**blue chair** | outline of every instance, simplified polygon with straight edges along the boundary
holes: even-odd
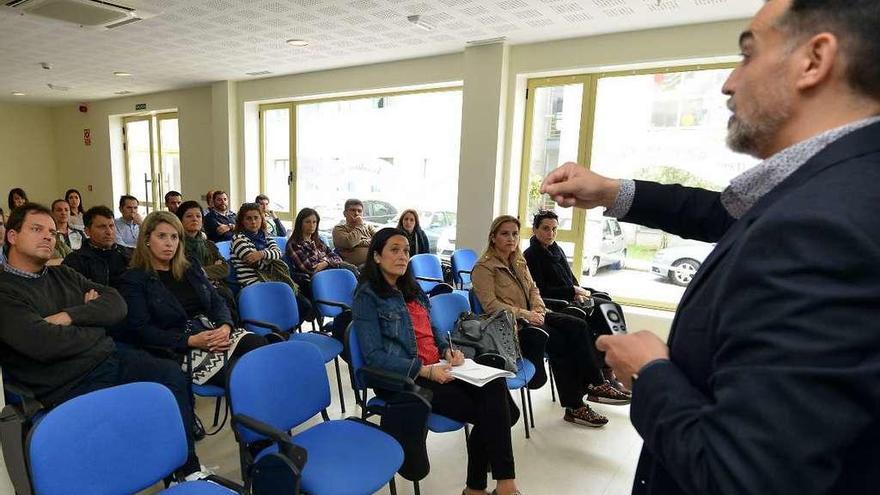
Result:
[[[228,389],[233,415],[233,430],[240,447],[243,479],[249,480],[251,466],[265,456],[279,451],[279,443],[288,442],[307,450],[307,460],[300,474],[301,491],[314,495],[336,495],[373,493],[390,483],[391,494],[397,494],[393,476],[403,463],[403,450],[393,438],[368,422],[355,418],[330,421],[325,408],[330,404],[330,389],[320,351],[310,343],[293,341],[258,348],[239,359],[231,372]],[[325,421],[290,436],[285,434],[319,413]],[[268,440],[276,442],[255,453],[251,452],[255,442]]]
[[[160,384],[141,382],[104,389],[71,399],[47,413],[31,432],[27,448],[34,491],[42,495],[71,494],[110,495],[139,492],[157,483],[183,464],[187,459],[186,435],[178,406],[170,391]],[[225,495],[239,493],[230,482],[211,476],[215,483],[204,481],[184,482],[160,493],[172,494]]]
[[[410,264],[413,275],[424,292],[428,293],[437,285],[444,282],[441,260],[436,254],[418,254],[410,258]]]
[[[362,407],[362,420],[374,415],[382,415],[386,405],[386,401],[378,397],[369,398],[369,390],[365,382],[366,377],[371,376],[380,377],[381,381],[391,382],[409,390],[415,387],[414,381],[409,377],[367,367],[357,337],[356,329],[353,323],[348,326],[345,339],[350,360],[349,370],[352,389],[354,390],[357,403]],[[464,428],[466,439],[469,433],[468,427],[466,424],[438,414],[429,413],[426,426],[428,430],[437,433],[443,433],[457,431]],[[415,495],[420,494],[419,479],[413,480]]]
[[[325,363],[333,361],[335,366],[341,411],[346,412],[339,363],[339,356],[343,350],[343,346],[338,340],[319,332],[299,332],[301,322],[294,292],[290,286],[281,282],[262,282],[245,287],[240,292],[238,301],[240,318],[247,329],[262,335],[273,333],[287,337],[291,340],[308,342],[316,346],[321,352]]]
[[[444,332],[453,332],[456,322],[461,313],[470,311],[470,305],[466,297],[458,293],[450,293],[446,294],[441,294],[431,298],[430,320],[439,331]]]
[[[274,236],[273,238],[278,246],[282,254],[284,254],[286,250],[287,241],[287,237],[281,236]]]
[[[471,285],[471,274],[473,267],[478,259],[477,253],[470,249],[459,249],[454,251],[451,257],[451,264],[453,275],[453,281],[459,289],[469,289]]]
[[[340,315],[343,311],[351,309],[354,292],[357,286],[357,279],[351,271],[344,269],[325,269],[313,275],[312,280],[312,293],[317,313],[323,317],[334,318]]]
[[[528,382],[533,378],[536,372],[535,364],[526,359],[521,359],[517,361],[517,370],[516,377],[507,379],[507,385],[509,390],[520,390],[521,408],[523,412],[523,420],[525,427],[526,439],[530,438],[529,425],[534,428],[534,420],[530,390],[527,386]],[[475,314],[483,314],[484,311],[472,287],[469,291],[469,299],[472,310]]]
[[[218,247],[218,249],[221,256],[228,261],[231,257],[231,241],[221,241],[214,244]]]

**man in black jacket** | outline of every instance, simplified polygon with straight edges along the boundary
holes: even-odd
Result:
[[[119,280],[128,267],[132,254],[133,249],[116,244],[115,221],[111,210],[105,206],[95,206],[86,211],[83,216],[84,225],[88,240],[84,242],[81,248],[69,254],[64,260],[63,264],[72,268],[90,280],[98,284],[118,288]]]
[[[40,205],[29,203],[14,210],[7,223],[8,262],[0,275],[0,364],[6,377],[30,389],[38,400],[49,407],[95,390],[137,381],[153,381],[167,386],[176,397],[185,425],[192,425],[193,417],[186,377],[174,361],[155,358],[140,350],[117,348],[111,338],[106,335],[105,328],[118,323],[127,315],[126,303],[115,289],[92,282],[66,266],[45,266],[55,247],[55,224],[48,209]],[[195,452],[192,436],[188,433],[189,459],[177,472],[182,476],[203,477]]]
[[[597,343],[621,378],[634,379],[631,419],[645,441],[632,492],[636,494],[877,494],[875,474],[880,462],[880,308],[880,215],[880,71],[880,3],[875,0],[769,0],[740,37],[743,60],[724,85],[732,111],[728,139],[731,148],[766,160],[733,180],[723,193],[645,182],[607,179],[569,163],[549,175],[541,188],[563,206],[608,207],[605,214],[695,239],[718,243],[682,297],[667,345],[648,332],[601,337]]]

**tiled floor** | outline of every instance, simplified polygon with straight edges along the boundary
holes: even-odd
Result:
[[[551,401],[549,385],[532,393],[536,427],[531,432],[531,439],[526,440],[521,420],[512,428],[518,483],[523,493],[529,495],[625,495],[630,493],[636,462],[642,442],[628,420],[629,406],[593,405],[597,410],[609,417],[609,425],[596,429],[573,425],[562,420],[562,409]],[[465,440],[463,432],[441,434],[428,433],[431,473],[420,483],[422,495],[458,495],[463,488],[465,475]],[[217,436],[208,437],[197,444],[197,450],[203,463],[225,477],[240,481],[237,448],[232,434],[227,425]],[[333,419],[359,414],[354,405],[354,398],[347,384],[347,370],[343,368],[347,410],[345,415],[340,414],[333,367],[328,365],[333,401],[328,411]],[[198,413],[209,425],[213,412],[213,401],[199,399],[197,406]],[[413,494],[412,483],[397,477],[397,486],[399,495]],[[518,403],[520,395],[514,391],[514,398]],[[389,494],[387,487],[378,493]],[[320,421],[320,416],[309,423]]]

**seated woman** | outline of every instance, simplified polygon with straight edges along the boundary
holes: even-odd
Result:
[[[367,365],[410,377],[420,386],[433,392],[431,403],[433,412],[474,425],[468,438],[468,462],[465,494],[485,494],[487,466],[491,467],[492,476],[497,482],[496,494],[507,495],[519,493],[516,486],[510,428],[517,420],[519,413],[508,392],[503,378],[495,379],[481,388],[453,379],[450,373],[451,365],[440,363],[441,356],[453,365],[461,364],[464,358],[460,351],[451,351],[446,342],[432,326],[429,317],[430,302],[412,275],[409,266],[409,246],[405,233],[399,229],[385,228],[375,234],[369,247],[361,280],[355,292],[353,310],[360,345]]]
[[[51,258],[47,264],[50,265],[60,265],[67,256],[67,255],[81,247],[85,238],[85,234],[81,231],[73,227],[69,224],[70,214],[70,207],[67,201],[63,199],[58,199],[52,202],[51,208],[52,216],[56,225],[56,244]]]
[[[287,243],[286,254],[293,264],[297,271],[310,275],[314,274],[328,268],[342,268],[353,272],[355,276],[359,275],[357,267],[344,261],[341,257],[330,249],[322,240],[318,234],[320,219],[318,212],[311,208],[303,208],[298,214],[295,220],[293,231]]]
[[[84,230],[84,219],[83,217],[85,209],[82,203],[82,197],[80,193],[77,189],[70,189],[66,191],[64,199],[69,203],[71,212],[69,222],[70,226],[81,231]]]
[[[555,376],[561,404],[565,409],[564,420],[577,424],[596,427],[603,426],[609,420],[583,403],[584,399],[595,402],[614,404],[627,404],[630,398],[607,383],[601,372],[602,365],[594,348],[591,334],[584,320],[569,315],[547,311],[538,289],[533,280],[519,247],[519,222],[515,217],[504,215],[494,219],[490,229],[488,246],[473,268],[472,276],[473,288],[478,299],[486,312],[491,313],[504,309],[512,311],[520,323],[520,327],[531,325],[543,328],[550,335],[546,347]],[[542,361],[544,356],[534,356],[523,341],[523,355],[535,363],[538,371],[543,370]]]
[[[245,203],[240,207],[236,217],[236,224],[232,241],[232,252],[230,260],[235,269],[238,283],[243,287],[259,282],[272,281],[284,282],[291,286],[296,296],[300,318],[310,321],[314,319],[314,313],[308,299],[301,294],[297,285],[291,278],[289,269],[282,259],[282,254],[274,238],[268,235],[266,231],[265,220],[260,206],[254,203]]]
[[[26,192],[21,188],[14,188],[9,191],[8,195],[8,199],[9,215],[16,208],[23,205],[28,202],[28,198]]]
[[[558,223],[558,217],[554,211],[545,210],[537,213],[533,220],[533,228],[534,234],[530,240],[530,247],[525,250],[524,257],[535,283],[543,297],[561,300],[584,310],[591,296],[591,292],[577,284],[577,279],[573,273],[564,253],[556,242]],[[632,395],[617,379],[610,367],[603,365],[602,370],[603,375],[610,384],[626,395]],[[597,351],[600,361],[604,362],[604,358],[601,353]],[[594,344],[596,335],[593,334]]]
[[[210,281],[224,299],[233,317],[233,321],[237,321],[235,297],[225,282],[230,272],[229,265],[220,253],[215,243],[209,240],[202,230],[203,224],[202,208],[197,201],[186,201],[179,206],[176,214],[182,223],[184,231],[184,241],[186,257],[198,261]]]
[[[233,327],[228,307],[209,281],[197,260],[187,260],[182,240],[185,234],[179,219],[172,212],[156,211],[147,216],[142,223],[129,270],[121,278],[120,291],[129,306],[125,324],[113,332],[116,340],[149,350],[182,356],[189,352],[192,364],[192,379],[194,383],[225,387],[226,378],[221,369],[231,369],[223,359],[217,359],[218,354],[227,353],[228,359],[236,359],[250,350],[268,344],[264,337]]]
[[[411,255],[426,254],[430,252],[430,245],[424,230],[420,227],[419,216],[415,209],[406,209],[401,213],[397,228],[404,231],[410,244],[411,251]]]

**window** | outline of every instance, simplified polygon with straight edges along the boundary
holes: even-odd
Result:
[[[589,75],[536,80],[535,89],[557,90],[562,82],[577,81],[582,87],[593,88],[581,104],[587,118],[579,119],[578,140],[584,151],[577,161],[586,164],[596,173],[615,178],[630,178],[680,184],[720,191],[737,175],[755,164],[755,159],[729,151],[725,143],[729,113],[721,87],[732,69],[725,67],[693,70],[681,69],[661,73]],[[566,217],[560,216],[560,231],[571,227],[571,232],[558,237],[575,270],[582,273],[581,284],[609,292],[615,297],[628,303],[672,309],[676,306],[691,278],[714,246],[682,238],[660,231],[605,218],[598,209],[585,212],[570,209]],[[572,159],[570,153],[566,158],[550,156],[537,169],[533,158],[528,165],[536,180],[524,180],[530,194],[520,202],[528,205],[524,218],[529,219],[537,207],[551,203],[548,197],[531,194],[546,171]],[[538,109],[545,105],[540,101],[529,102],[533,108],[531,142],[546,140],[545,134],[536,133]]]
[[[396,225],[400,212],[410,207],[420,212],[420,220],[433,251],[448,257],[454,248],[460,142],[462,93],[458,88],[376,96],[265,105],[260,108],[263,133],[262,159],[263,191],[276,187],[268,193],[273,202],[285,195],[287,210],[289,220],[303,207],[314,207],[321,215],[320,230],[329,236],[333,226],[343,220],[342,207],[347,198],[358,198],[364,202],[364,220],[376,226]],[[433,222],[434,215],[451,215],[452,223]],[[283,160],[284,166],[270,166]]]

